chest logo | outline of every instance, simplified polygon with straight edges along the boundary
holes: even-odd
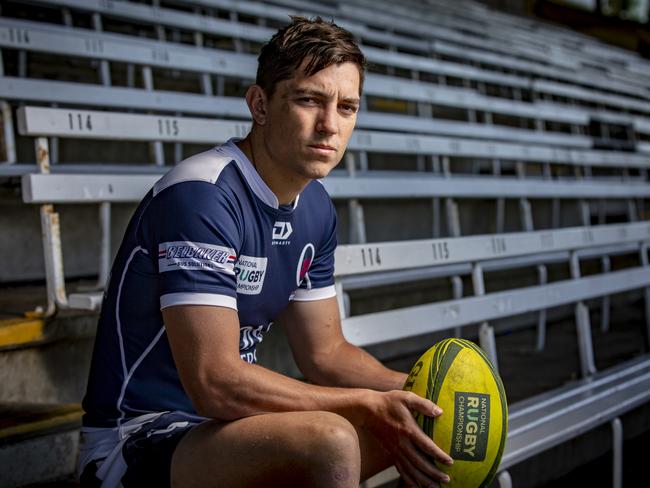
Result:
[[[287,245],[291,242],[287,240],[291,235],[293,231],[292,226],[290,222],[276,221],[273,226],[272,235],[272,240],[273,245]]]
[[[299,288],[304,280],[306,283],[307,289],[311,289],[311,284],[308,273],[310,267],[314,259],[315,251],[313,244],[307,243],[303,249],[299,258],[296,273],[296,284]]]
[[[260,294],[262,290],[267,268],[267,257],[253,257],[244,255],[240,255],[235,265],[234,270],[237,281],[237,293],[241,294],[254,295]]]

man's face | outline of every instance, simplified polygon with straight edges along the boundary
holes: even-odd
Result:
[[[268,100],[266,121],[263,127],[266,150],[278,169],[290,177],[305,179],[316,179],[325,177],[341,160],[354,127],[359,106],[359,89],[360,77],[358,67],[350,61],[339,65],[334,64],[307,78],[300,69],[295,77],[278,83],[272,97]]]

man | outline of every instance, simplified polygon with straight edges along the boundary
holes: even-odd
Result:
[[[135,212],[115,262],[102,308],[86,398],[81,457],[82,484],[110,486],[241,487],[270,486],[358,487],[358,482],[395,463],[407,486],[436,486],[447,477],[431,461],[452,462],[414,423],[413,410],[433,417],[442,413],[433,403],[401,389],[407,375],[390,370],[343,338],[333,282],[333,256],[336,245],[336,220],[333,205],[319,181],[340,162],[356,122],[366,61],[350,33],[321,19],[294,18],[291,24],[279,31],[261,51],[256,82],[245,95],[254,123],[248,136],[187,159],[161,178]],[[296,362],[310,383],[300,382],[256,365],[256,346],[275,319],[284,325]]]

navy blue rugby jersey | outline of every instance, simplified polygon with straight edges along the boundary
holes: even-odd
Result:
[[[333,273],[336,238],[336,218],[333,205],[323,186],[317,180],[309,183],[292,205],[279,207],[277,199],[239,148],[232,141],[185,160],[160,179],[139,205],[129,224],[114,263],[101,310],[84,407],[84,425],[94,427],[113,427],[145,413],[172,410],[196,413],[180,382],[165,332],[161,310],[170,306],[185,304],[224,306],[237,310],[240,323],[240,356],[247,362],[256,362],[256,347],[275,318],[291,300],[318,300],[335,296]]]

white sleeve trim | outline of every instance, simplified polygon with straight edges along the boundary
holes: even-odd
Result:
[[[302,289],[300,288],[296,290],[292,300],[295,301],[310,301],[321,300],[334,297],[336,296],[336,290],[335,285],[331,285],[326,287],[320,288],[313,288],[310,290]]]
[[[193,293],[181,292],[179,293],[173,293],[162,295],[160,299],[161,310],[168,307],[178,305],[200,305],[221,306],[237,310],[237,299],[227,295],[207,293]]]

